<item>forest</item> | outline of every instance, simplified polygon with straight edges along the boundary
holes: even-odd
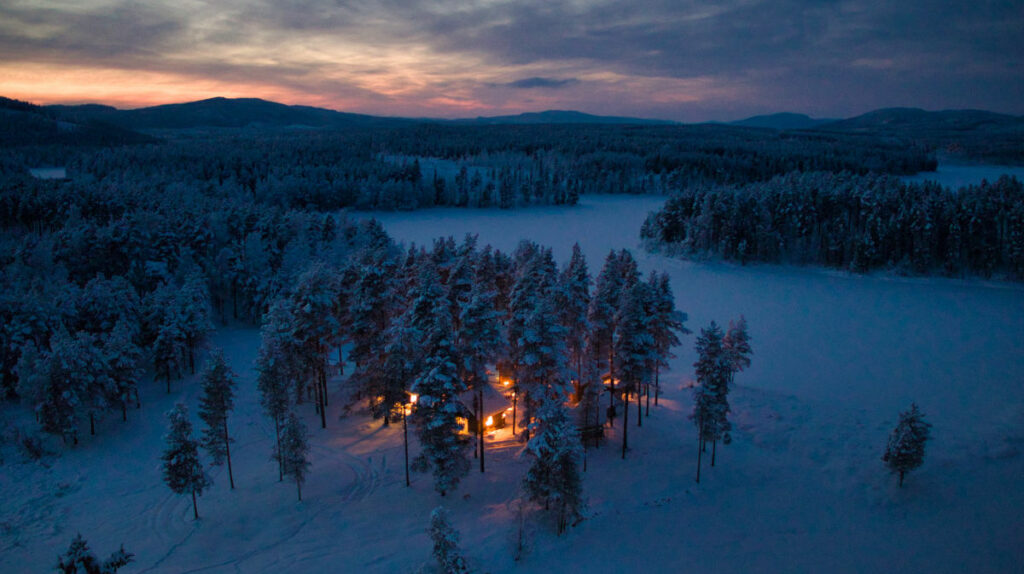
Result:
[[[755,262],[812,264],[863,272],[885,268],[907,274],[933,274],[1024,279],[1024,187],[1018,179],[1004,176],[998,180],[952,190],[930,182],[906,183],[886,175],[817,172],[788,174],[767,181],[738,185],[690,186],[679,191],[645,222],[641,233],[650,248],[688,257],[715,258],[742,263]]]

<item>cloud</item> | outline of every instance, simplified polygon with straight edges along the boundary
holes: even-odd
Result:
[[[539,77],[529,77],[509,82],[503,85],[511,88],[522,89],[532,89],[536,88],[549,89],[558,89],[577,84],[579,80],[575,78],[568,78],[562,79]]]
[[[683,120],[722,119],[785,109],[830,116],[850,115],[880,106],[977,107],[1024,114],[1024,44],[1018,40],[1024,25],[1024,2],[991,0],[963,5],[939,0],[896,2],[868,0],[226,0],[215,2],[88,0],[62,3],[10,0],[0,3],[0,93],[10,94],[16,69],[21,99],[46,100],[46,93],[31,94],[32,70],[37,70],[40,87],[54,82],[43,74],[64,74],[66,92],[81,75],[67,70],[104,70],[130,84],[132,72],[154,73],[183,84],[176,97],[192,82],[209,90],[245,86],[290,98],[288,103],[311,103],[374,113],[458,114],[460,107],[445,102],[471,102],[475,109],[511,112],[546,106],[629,115],[651,114]],[[151,99],[154,91],[139,83],[139,93]],[[87,98],[89,83],[80,86]]]

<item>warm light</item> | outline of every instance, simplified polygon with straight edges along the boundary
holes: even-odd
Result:
[[[410,393],[410,404],[416,404],[418,399],[418,394],[412,393]]]
[[[485,426],[489,427],[493,426],[494,422],[493,420],[493,416],[488,416],[488,417],[485,422]]]
[[[510,381],[509,380],[506,380],[502,382],[504,386],[508,386],[510,385]]]

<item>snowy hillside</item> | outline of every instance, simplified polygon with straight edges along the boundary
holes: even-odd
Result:
[[[487,473],[473,469],[456,491],[441,499],[426,475],[413,474],[411,489],[405,486],[402,426],[383,427],[363,412],[342,413],[339,399],[330,402],[327,429],[321,431],[311,403],[300,408],[311,430],[312,466],[299,503],[292,483],[279,483],[271,453],[275,428],[261,413],[252,365],[260,342],[256,329],[221,328],[213,338],[239,376],[238,398],[231,419],[236,490],[230,492],[224,468],[214,470],[215,485],[199,499],[200,521],[193,521],[191,499],[171,494],[161,479],[160,459],[168,409],[183,399],[194,413],[200,392],[196,376],[174,382],[169,397],[160,382],[143,384],[143,410],[130,412],[128,424],[110,416],[97,436],[40,463],[24,463],[8,452],[0,471],[0,572],[46,572],[78,531],[102,557],[124,544],[137,560],[120,572],[407,572],[434,568],[426,530],[431,510],[442,502],[451,512],[470,566],[478,572],[1012,572],[1024,565],[1024,456],[1024,288],[1012,284],[850,275],[809,269],[689,263],[641,252],[639,226],[658,198],[585,196],[574,208],[527,208],[519,211],[438,209],[376,215],[395,240],[426,244],[439,235],[479,234],[479,242],[511,252],[521,237],[551,246],[560,265],[579,241],[594,274],[610,249],[631,248],[642,271],[668,271],[679,309],[688,313],[690,330],[746,316],[755,352],[751,368],[738,375],[732,396],[733,444],[718,448],[718,462],[694,482],[698,438],[690,420],[694,336],[685,337],[669,372],[663,375],[664,397],[640,428],[631,426],[628,459],[618,456],[620,419],[602,448],[589,451],[583,491],[589,502],[585,520],[558,538],[551,523],[534,513],[525,513],[526,553],[517,561],[512,558],[519,525],[520,482],[528,464],[506,428],[488,438]],[[916,400],[934,427],[924,463],[899,489],[880,459],[898,414]],[[26,416],[5,405],[4,416]],[[412,455],[420,451],[410,433]]]

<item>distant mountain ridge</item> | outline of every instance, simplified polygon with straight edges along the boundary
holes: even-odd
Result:
[[[46,106],[63,117],[100,121],[132,130],[157,129],[279,127],[299,126],[312,127],[333,127],[376,126],[407,123],[411,120],[348,113],[308,106],[293,106],[255,98],[245,98],[233,99],[219,97],[199,101],[125,110],[94,104],[75,106]]]
[[[825,124],[816,128],[826,131],[861,132],[890,132],[905,135],[926,135],[933,132],[957,132],[981,130],[998,130],[1024,128],[1024,117],[973,109],[957,110],[928,111],[917,108],[883,108],[854,117]]]
[[[467,123],[491,125],[504,124],[528,125],[547,124],[608,124],[631,125],[674,125],[679,123],[668,120],[650,119],[627,117],[594,115],[576,111],[562,110],[550,110],[539,112],[529,112],[516,115],[481,117],[467,119],[449,120],[456,123]]]
[[[754,116],[741,120],[729,122],[729,125],[744,127],[777,129],[780,130],[793,130],[810,129],[822,125],[834,122],[839,120],[833,119],[820,119],[812,118],[805,114],[786,112]]]

